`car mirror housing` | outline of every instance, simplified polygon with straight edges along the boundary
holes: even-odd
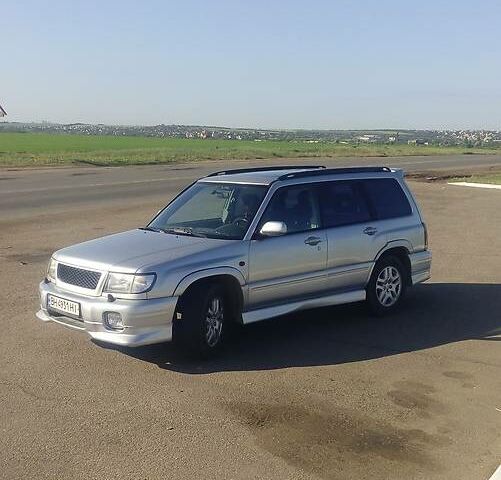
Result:
[[[259,232],[261,236],[268,237],[272,237],[284,235],[287,233],[287,227],[285,223],[281,221],[267,221],[261,228]]]

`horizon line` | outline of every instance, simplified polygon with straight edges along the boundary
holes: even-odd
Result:
[[[212,129],[245,130],[252,130],[274,132],[272,131],[289,132],[296,132],[300,131],[309,132],[360,132],[373,131],[382,132],[389,131],[393,132],[418,131],[428,132],[453,131],[477,131],[500,132],[501,128],[497,129],[481,128],[394,128],[390,127],[372,128],[271,128],[249,127],[234,127],[219,125],[187,124],[168,123],[150,124],[133,124],[107,123],[69,122],[69,123],[49,121],[45,120],[41,121],[18,121],[0,120],[0,125],[5,124],[51,125],[66,126],[78,125],[116,127],[144,127],[149,128],[154,127],[167,126]]]

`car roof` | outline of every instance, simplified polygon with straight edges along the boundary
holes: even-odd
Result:
[[[200,180],[207,182],[242,183],[262,185],[268,185],[278,180],[280,176],[293,173],[309,171],[311,169],[305,168],[295,168],[297,169],[261,170],[244,172],[230,173],[231,171],[227,173],[216,175],[211,175]]]
[[[400,171],[386,167],[360,167],[338,168],[325,168],[325,166],[301,166],[299,167],[289,166],[283,167],[273,167],[265,168],[228,170],[214,173],[199,180],[200,182],[223,183],[236,183],[260,185],[269,185],[277,181],[283,181],[298,178],[307,179],[327,176],[352,174],[385,173],[396,173]]]

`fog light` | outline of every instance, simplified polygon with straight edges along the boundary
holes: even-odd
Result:
[[[123,329],[123,322],[121,314],[117,312],[105,312],[103,315],[104,323],[106,328],[114,330],[119,330]]]

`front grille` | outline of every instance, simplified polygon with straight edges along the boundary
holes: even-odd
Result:
[[[101,277],[101,273],[74,267],[59,263],[57,267],[57,278],[65,283],[92,290],[95,290]]]

